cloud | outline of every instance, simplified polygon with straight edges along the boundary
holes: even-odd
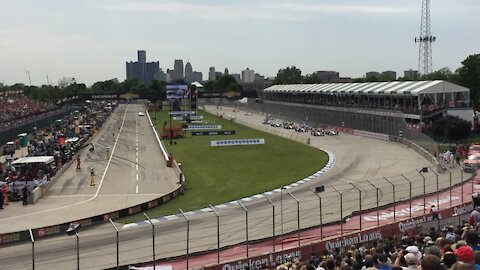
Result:
[[[279,4],[271,5],[271,8],[281,10],[285,10],[297,12],[314,13],[325,13],[323,14],[334,13],[336,14],[341,13],[358,13],[381,14],[404,13],[409,12],[416,12],[416,10],[412,8],[393,6],[367,5],[352,5],[348,4],[344,5],[318,4],[310,4],[298,2],[293,3],[283,3]]]
[[[166,0],[164,1],[148,1],[122,2],[116,1],[109,4],[104,4],[98,5],[95,7],[106,9],[127,12],[167,14],[178,16],[193,18],[199,18],[207,20],[221,20],[226,21],[249,20],[305,21],[318,14],[337,14],[341,13],[362,14],[390,14],[412,12],[416,12],[414,8],[394,6],[346,4],[345,5],[331,4],[322,4],[310,3],[299,1],[290,2],[272,1],[243,1],[236,3],[219,1],[214,4],[207,4],[197,1],[191,3],[179,1]]]

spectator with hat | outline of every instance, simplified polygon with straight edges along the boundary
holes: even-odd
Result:
[[[458,261],[461,262],[468,264],[472,264],[472,266],[475,262],[475,255],[471,247],[467,246],[462,246],[454,251]]]

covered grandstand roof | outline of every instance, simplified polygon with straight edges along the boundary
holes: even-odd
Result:
[[[276,93],[308,93],[331,94],[346,94],[379,95],[406,95],[417,96],[421,94],[448,93],[457,92],[469,92],[469,89],[446,81],[437,80],[435,81],[409,81],[401,82],[397,81],[389,82],[353,83],[337,83],[315,84],[296,84],[274,85],[264,89],[265,92]]]

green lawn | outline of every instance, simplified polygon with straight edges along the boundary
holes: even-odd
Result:
[[[201,111],[200,113],[209,124],[218,124],[222,126],[222,130],[236,130],[236,135],[208,136],[192,136],[190,131],[186,132],[188,137],[176,140],[176,144],[170,146],[168,140],[164,141],[169,152],[173,154],[175,159],[183,164],[183,171],[186,178],[186,186],[188,190],[181,196],[146,213],[151,217],[155,217],[177,213],[180,209],[187,211],[206,207],[210,204],[215,205],[271,190],[289,184],[312,174],[324,167],[328,161],[328,154],[318,149],[296,142],[236,124],[235,122]],[[245,146],[210,147],[210,140],[235,139],[236,138],[265,138],[265,145]],[[157,111],[156,127],[160,134],[165,120],[168,124],[168,111]],[[143,214],[119,220],[126,223],[145,219]],[[179,123],[173,120],[174,125]]]

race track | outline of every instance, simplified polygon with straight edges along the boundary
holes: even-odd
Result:
[[[362,191],[362,210],[376,206],[376,191],[373,185],[381,189],[379,203],[384,204],[392,200],[391,185],[382,177],[386,177],[397,186],[396,201],[408,199],[408,183],[401,174],[412,181],[416,196],[422,192],[422,178],[418,172],[419,168],[431,166],[427,161],[404,145],[345,134],[337,136],[311,137],[311,145],[332,152],[335,156],[335,163],[332,169],[313,180],[281,192],[272,192],[269,197],[275,205],[275,224],[272,224],[272,207],[264,197],[242,202],[248,210],[249,241],[272,236],[273,226],[277,235],[297,230],[297,204],[288,192],[300,201],[300,219],[302,228],[319,225],[318,198],[310,189],[323,184],[327,190],[322,193],[323,223],[339,220],[340,205],[339,194],[333,189],[332,185],[343,194],[343,215],[359,210],[358,193],[353,184]],[[90,199],[98,205],[102,197],[110,200],[123,199],[117,203],[122,206],[136,200],[136,182],[135,155],[136,134],[141,138],[139,148],[139,163],[141,170],[138,174],[143,183],[139,186],[139,194],[143,194],[142,198],[148,198],[160,184],[162,189],[175,187],[169,179],[177,179],[173,176],[155,174],[159,166],[155,160],[160,160],[159,153],[153,150],[159,147],[145,147],[157,144],[145,120],[137,120],[137,108],[133,109],[130,105],[115,114],[116,120],[106,128],[99,144],[114,146],[111,133],[123,122],[121,134],[101,188],[97,187],[98,192],[83,188],[87,180],[77,177],[67,178],[66,182],[56,184],[57,189],[68,193],[68,188],[73,182],[82,193],[74,199],[74,204]],[[115,266],[115,232],[109,224],[89,228],[80,232],[80,253],[82,269],[99,269]],[[70,269],[76,266],[75,238],[63,236],[43,240],[36,243],[36,269]],[[178,256],[186,254],[187,237],[186,220],[173,215],[155,225],[156,259]],[[151,226],[147,224],[120,231],[120,264],[124,265],[148,261],[152,258]],[[217,227],[214,213],[205,209],[186,214],[190,218],[189,253],[217,249]],[[220,216],[220,238],[221,246],[228,246],[245,241],[245,212],[236,202],[215,207]],[[31,243],[25,243],[0,249],[1,269],[31,269]],[[217,112],[253,124],[261,123],[262,115],[246,115],[242,112],[235,112],[227,108]],[[427,180],[427,193],[435,190],[435,174],[430,170],[425,176]],[[99,156],[91,156],[91,165],[98,166],[99,172],[109,164]],[[53,192],[49,196],[58,196],[59,205],[66,194]],[[445,187],[449,184],[447,177],[441,176],[440,187]],[[81,213],[95,214],[94,210],[86,208]],[[207,110],[215,114],[218,109],[207,106]],[[72,175],[76,174],[74,168],[70,168]],[[52,216],[52,225],[57,217]],[[150,179],[161,179],[155,182]]]

